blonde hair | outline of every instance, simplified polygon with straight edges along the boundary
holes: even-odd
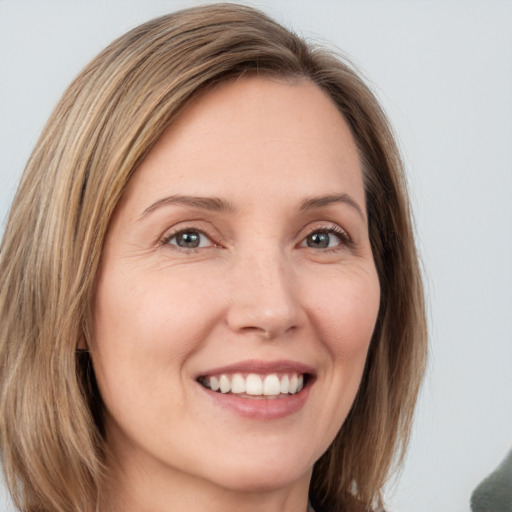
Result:
[[[422,284],[411,224],[406,185],[396,144],[386,118],[371,91],[346,61],[324,49],[309,44],[255,9],[231,4],[218,4],[189,9],[147,22],[116,40],[90,63],[70,85],[51,116],[29,160],[12,207],[0,254],[0,416],[1,447],[5,477],[16,505],[25,512],[95,511],[103,481],[105,448],[101,402],[88,356],[76,351],[82,339],[91,340],[90,307],[105,235],[113,212],[133,172],[178,113],[201,92],[218,83],[248,73],[305,79],[319,85],[333,100],[351,128],[363,161],[370,239],[381,285],[381,306],[361,385],[350,413],[332,445],[315,465],[310,494],[331,510],[343,510],[354,494],[363,505],[381,504],[381,489],[394,462],[401,460],[410,432],[411,420],[426,360],[426,333]]]

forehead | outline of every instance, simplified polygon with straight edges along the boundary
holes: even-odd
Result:
[[[224,83],[194,100],[164,133],[135,173],[129,185],[125,197],[133,197],[144,193],[161,194],[184,193],[194,195],[232,196],[250,201],[250,192],[256,188],[261,192],[293,195],[296,188],[298,193],[312,195],[330,193],[332,188],[340,188],[339,192],[349,192],[364,204],[364,194],[360,161],[357,149],[348,125],[329,96],[315,84],[305,80],[291,82],[264,77],[250,77]]]

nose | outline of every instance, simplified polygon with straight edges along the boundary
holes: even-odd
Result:
[[[289,333],[300,327],[305,317],[298,292],[297,284],[291,264],[287,262],[284,256],[276,253],[266,254],[259,254],[240,259],[231,275],[232,289],[230,305],[227,315],[227,322],[231,330],[240,333],[253,333],[265,339],[272,339]]]

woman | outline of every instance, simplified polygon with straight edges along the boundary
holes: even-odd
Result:
[[[370,90],[347,64],[328,52],[311,46],[254,9],[224,4],[191,9],[148,22],[121,37],[91,62],[70,86],[51,117],[29,161],[12,208],[0,255],[1,303],[1,425],[4,472],[20,511],[117,510],[355,510],[382,506],[381,490],[392,466],[403,454],[424,366],[426,337],[422,288],[400,160],[388,123]]]

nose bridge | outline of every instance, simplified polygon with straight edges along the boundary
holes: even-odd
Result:
[[[275,337],[298,326],[300,306],[296,292],[296,285],[291,265],[283,251],[274,246],[273,248],[260,248],[251,252],[251,254],[241,255],[236,264],[236,268],[233,273],[233,290],[231,306],[228,316],[228,322],[231,328],[237,331],[253,331],[263,335],[268,338]]]

